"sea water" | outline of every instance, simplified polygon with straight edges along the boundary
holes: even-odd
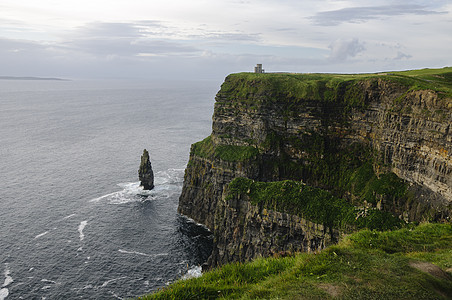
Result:
[[[204,228],[177,213],[178,198],[181,192],[184,171],[189,155],[190,144],[210,135],[214,95],[219,87],[217,82],[183,82],[69,81],[8,81],[0,81],[0,299],[121,299],[143,295],[162,287],[178,279],[199,275],[201,265],[211,252],[211,234]],[[155,175],[155,189],[145,192],[140,188],[137,173],[143,148],[149,151]]]

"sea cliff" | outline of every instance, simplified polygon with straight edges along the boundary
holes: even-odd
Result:
[[[258,74],[244,73],[228,75],[216,97],[211,136],[192,145],[178,211],[211,229],[214,233],[214,250],[209,261],[210,267],[233,261],[246,261],[260,256],[283,255],[294,252],[319,250],[338,241],[340,236],[360,228],[387,229],[400,227],[407,222],[435,221],[450,222],[452,203],[452,67],[438,70],[423,70],[382,74],[348,75],[324,74]]]

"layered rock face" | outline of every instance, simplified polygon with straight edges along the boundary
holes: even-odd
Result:
[[[234,261],[246,261],[258,257],[279,256],[290,255],[296,252],[314,252],[338,242],[341,232],[310,221],[295,215],[280,212],[252,205],[246,197],[227,199],[223,197],[217,204],[214,232],[219,232],[215,236],[215,246],[212,254],[208,262],[208,266],[215,266]]]
[[[242,261],[283,251],[307,251],[319,249],[337,240],[342,232],[310,221],[302,216],[270,210],[250,203],[245,197],[227,198],[227,184],[237,176],[265,182],[289,179],[327,190],[337,197],[346,199],[358,207],[388,211],[406,221],[440,220],[449,222],[452,199],[452,99],[433,90],[414,89],[397,78],[378,76],[360,79],[284,74],[235,74],[227,77],[216,97],[212,134],[209,138],[192,146],[178,211],[214,230],[216,246],[211,261],[212,265],[233,261]]]
[[[425,187],[431,191],[442,196],[444,203],[452,203],[452,101],[438,98],[438,93],[429,90],[413,91],[408,91],[399,96],[397,92],[392,89],[387,82],[380,82],[377,88],[371,89],[367,85],[365,87],[370,99],[369,106],[365,111],[354,113],[352,120],[352,127],[357,134],[357,138],[366,139],[372,142],[372,146],[381,156],[383,163],[387,165],[388,169],[407,181]]]

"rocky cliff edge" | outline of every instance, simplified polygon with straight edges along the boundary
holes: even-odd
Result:
[[[449,222],[452,207],[452,67],[436,70],[424,70],[378,74],[347,75],[327,74],[258,74],[244,73],[228,75],[217,94],[211,135],[202,141],[192,145],[189,162],[187,166],[178,211],[213,230],[215,237],[215,245],[210,266],[232,261],[245,261],[256,257],[288,252],[315,251],[337,241],[342,234],[360,228],[386,229],[401,226],[406,222],[436,221]]]

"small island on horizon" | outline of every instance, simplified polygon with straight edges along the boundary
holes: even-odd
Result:
[[[0,76],[0,80],[37,80],[56,81],[69,81],[69,79],[56,78],[38,77],[26,76],[22,77],[16,76]]]

